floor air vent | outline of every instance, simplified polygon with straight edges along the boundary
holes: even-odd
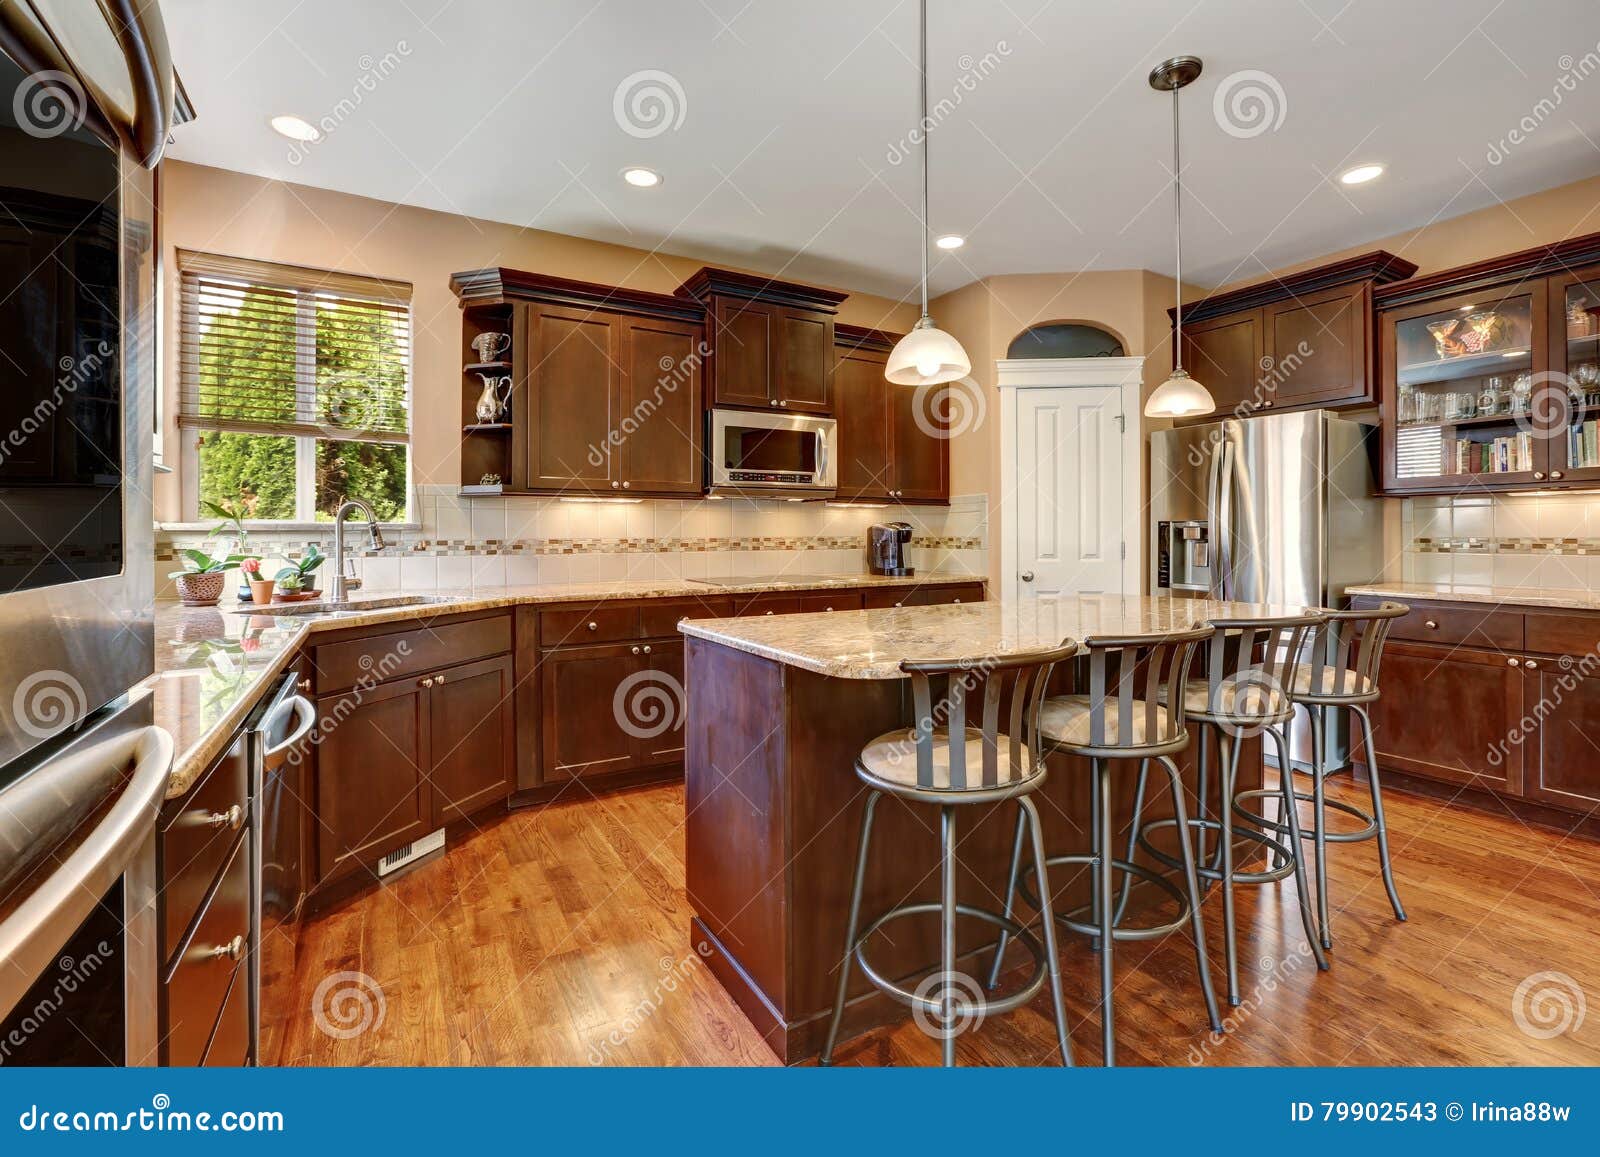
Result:
[[[440,829],[388,854],[379,861],[377,874],[381,877],[390,874],[409,863],[444,847],[445,843],[445,829]]]

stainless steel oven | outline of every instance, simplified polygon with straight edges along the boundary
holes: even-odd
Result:
[[[835,419],[717,408],[708,413],[708,482],[710,494],[797,499],[825,499],[833,496],[837,486],[836,447],[836,424]]]

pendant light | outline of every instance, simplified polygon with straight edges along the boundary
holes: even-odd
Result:
[[[927,70],[927,21],[926,0],[921,0],[919,68],[921,120],[922,197],[921,316],[913,329],[894,346],[886,361],[885,376],[892,384],[917,386],[947,383],[964,377],[971,372],[970,359],[957,339],[935,326],[928,309],[928,254],[929,250],[927,141],[929,133]]]
[[[1210,413],[1215,410],[1215,401],[1204,386],[1192,378],[1182,366],[1182,332],[1181,167],[1179,108],[1179,91],[1199,76],[1202,69],[1201,59],[1191,56],[1178,56],[1159,65],[1149,74],[1149,83],[1153,89],[1172,93],[1175,251],[1176,255],[1176,298],[1174,336],[1174,368],[1169,378],[1154,390],[1146,402],[1144,414],[1154,417],[1180,417]]]

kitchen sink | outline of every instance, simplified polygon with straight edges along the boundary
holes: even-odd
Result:
[[[335,602],[321,600],[287,603],[274,603],[265,608],[248,603],[235,608],[233,613],[250,614],[269,614],[275,616],[323,614],[375,610],[429,604],[440,604],[458,601],[450,597],[417,595],[399,595],[395,596],[378,596]]]

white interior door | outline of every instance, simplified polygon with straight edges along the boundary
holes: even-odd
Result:
[[[1016,593],[1023,600],[1063,593],[1138,593],[1124,590],[1125,573],[1124,504],[1138,505],[1138,494],[1125,494],[1123,415],[1123,391],[1117,386],[1028,389],[1016,390],[1015,417]]]

